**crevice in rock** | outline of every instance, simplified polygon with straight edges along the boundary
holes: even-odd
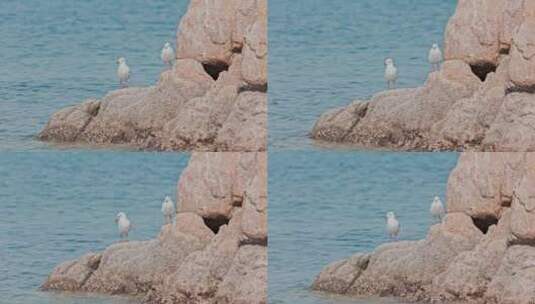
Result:
[[[206,63],[202,63],[203,67],[207,74],[208,74],[215,80],[217,80],[221,72],[226,71],[228,71],[229,67],[228,63],[223,62],[219,61],[218,62]]]
[[[528,246],[535,247],[535,240],[531,239],[524,239],[513,236],[507,240],[507,245],[508,247],[518,245]]]
[[[350,288],[354,285],[357,280],[364,272],[367,268],[368,268],[370,259],[369,260],[369,256],[361,266],[360,264],[360,271],[353,277],[351,281],[344,290],[344,294],[348,292]]]
[[[251,84],[247,84],[240,87],[239,86],[238,93],[238,94],[248,91],[255,92],[259,92],[266,93],[268,89],[268,85],[267,83],[265,84],[257,85]]]
[[[248,239],[240,240],[239,245],[239,246],[250,245],[264,246],[267,247],[268,245],[268,240],[267,238],[263,239],[252,239],[246,238]]]
[[[355,113],[357,117],[351,126],[347,131],[341,138],[341,142],[346,141],[346,139],[352,132],[361,120],[363,118],[366,116],[368,110],[369,104],[370,103],[366,102],[356,109]]]
[[[497,65],[492,63],[486,62],[470,65],[472,71],[481,81],[485,81],[486,78],[489,73],[494,72],[496,71],[497,67]]]
[[[218,233],[221,226],[226,225],[229,223],[229,219],[223,216],[217,216],[213,218],[203,218],[203,220],[206,226],[209,228],[216,234]]]
[[[496,216],[490,215],[484,215],[486,216],[477,217],[471,216],[472,220],[475,226],[485,235],[488,231],[490,226],[495,225],[498,223],[498,219]]]
[[[92,116],[93,117],[97,116],[100,110],[101,104],[102,103],[98,102],[97,105],[92,108],[88,111],[88,114]]]
[[[514,93],[524,93],[535,94],[535,85],[530,85],[532,86],[514,86],[506,88],[505,94],[508,95]]]

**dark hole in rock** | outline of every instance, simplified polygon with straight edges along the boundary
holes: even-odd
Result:
[[[486,234],[488,231],[490,226],[498,224],[498,220],[495,216],[489,215],[482,217],[472,217],[473,222],[476,227],[483,233]]]
[[[203,220],[206,226],[212,230],[215,234],[217,234],[221,226],[229,223],[229,219],[223,216],[218,216],[214,218],[203,218]]]
[[[214,63],[204,63],[203,66],[204,70],[215,80],[217,80],[221,72],[226,71],[228,71],[229,65],[223,62],[216,62]]]
[[[238,54],[242,52],[242,50],[243,46],[241,45],[237,45],[232,48],[232,53],[236,53]]]
[[[511,207],[512,199],[512,197],[510,196],[504,196],[506,195],[502,196],[501,201],[501,206],[506,207]]]
[[[509,55],[510,51],[510,48],[501,48],[499,52],[499,54],[504,55]]]
[[[481,81],[485,81],[486,78],[489,73],[494,72],[495,72],[497,67],[495,64],[490,63],[486,62],[488,63],[483,63],[472,65],[470,65],[472,71],[477,77],[481,79]]]

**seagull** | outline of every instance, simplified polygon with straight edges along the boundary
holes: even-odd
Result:
[[[162,204],[161,210],[164,216],[164,218],[165,224],[169,224],[172,223],[173,216],[175,212],[175,209],[174,204],[170,197],[168,196],[166,196],[163,203]]]
[[[124,57],[120,57],[117,61],[118,66],[117,71],[117,75],[119,79],[120,85],[122,87],[126,87],[130,76],[130,69],[129,67],[126,63],[126,61]]]
[[[121,239],[129,237],[128,236],[129,231],[131,228],[131,224],[125,213],[121,212],[119,212],[116,217],[116,220],[115,220],[118,225],[118,229],[120,234]]]
[[[429,63],[431,64],[431,72],[440,70],[440,63],[442,62],[443,58],[442,53],[437,43],[434,43],[429,51],[428,58]]]
[[[387,220],[386,225],[386,229],[391,239],[396,238],[397,238],[398,235],[400,231],[400,225],[394,213],[395,212],[388,212],[386,215]]]
[[[172,67],[173,61],[175,57],[175,53],[169,42],[166,42],[161,52],[161,59],[164,63],[170,67]]]
[[[435,196],[430,208],[430,212],[432,216],[435,220],[441,221],[445,213],[445,210],[442,202],[438,196]]]
[[[395,88],[395,84],[397,79],[397,68],[395,67],[393,59],[389,58],[386,58],[384,62],[385,66],[385,72],[384,77],[387,82],[388,88],[391,89]]]

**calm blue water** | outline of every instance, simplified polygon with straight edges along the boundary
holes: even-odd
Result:
[[[87,151],[54,151],[50,152],[0,152],[0,241],[0,303],[62,304],[127,303],[123,298],[72,296],[38,292],[37,289],[57,263],[75,258],[89,251],[98,251],[118,240],[115,217],[118,210],[125,211],[135,226],[129,237],[131,239],[147,239],[156,237],[163,222],[160,211],[161,203],[166,194],[175,199],[177,181],[189,158],[188,154]]]
[[[311,152],[295,151],[269,153],[269,304],[308,304],[347,303],[372,304],[382,303],[387,300],[335,298],[310,292],[309,288],[314,278],[325,265],[358,252],[371,251],[378,245],[388,241],[384,228],[386,211],[395,211],[401,224],[400,240],[414,240],[424,238],[432,221],[428,212],[433,196],[438,195],[444,199],[448,175],[457,162],[457,153],[367,153],[320,151]]]
[[[0,88],[0,150],[22,150],[43,148],[43,144],[33,140],[33,136],[41,130],[51,114],[61,108],[91,97],[100,97],[109,91],[118,87],[116,77],[116,58],[121,55],[126,58],[132,70],[131,85],[150,85],[155,83],[163,67],[159,58],[160,50],[166,40],[174,43],[177,23],[184,13],[189,1],[185,0],[121,0],[115,1],[101,0],[83,1],[61,0],[2,0],[0,4]]]
[[[413,87],[423,83],[428,74],[427,52],[433,42],[441,43],[445,26],[449,17],[453,14],[457,0],[305,0],[269,0],[269,105],[270,147],[281,149],[310,148],[311,143],[306,136],[321,113],[331,108],[346,105],[354,99],[363,99],[384,88],[384,57],[391,56],[395,59],[400,74],[398,86]]]

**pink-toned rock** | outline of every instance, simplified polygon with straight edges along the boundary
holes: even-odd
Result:
[[[425,240],[396,242],[383,245],[370,254],[358,254],[348,259],[327,266],[318,276],[313,285],[314,289],[349,295],[368,296],[399,296],[409,300],[433,303],[531,303],[535,297],[535,269],[534,265],[535,253],[535,232],[531,198],[535,179],[535,153],[463,153],[448,182],[447,202],[448,212],[442,223],[432,226]]]
[[[221,304],[267,304],[267,297],[260,297],[257,295],[267,294],[268,283],[267,271],[266,271],[268,263],[267,252],[265,246],[253,245],[245,245],[240,247],[233,261],[233,263],[219,287],[216,293],[215,298],[216,303]]]
[[[532,246],[515,245],[508,248],[507,252],[502,260],[498,271],[489,285],[484,296],[487,300],[487,303],[514,304],[531,304],[535,298],[535,267],[534,262],[535,258],[535,248]]]
[[[450,19],[446,29],[445,38],[445,60],[457,59],[462,60],[471,65],[488,64],[496,64],[500,50],[500,43],[499,38],[502,31],[503,23],[502,15],[504,11],[506,0],[459,0],[455,14]]]
[[[46,282],[40,287],[44,290],[53,290],[76,291],[80,290],[88,279],[98,267],[102,256],[97,253],[88,253],[77,260],[69,261],[63,263],[57,266],[50,275]]]
[[[338,261],[326,266],[322,271],[315,279],[313,283],[312,288],[316,290],[320,290],[333,293],[344,294],[346,293],[348,289],[359,276],[365,271],[368,266],[370,259],[370,254],[364,254],[358,253],[346,260]]]
[[[535,93],[535,17],[527,19],[523,22],[513,36],[513,45],[511,51],[511,62],[509,68],[509,76],[514,85],[521,89],[531,91],[531,93]]]
[[[177,196],[181,198],[175,224],[165,224],[157,238],[145,241],[129,241],[113,244],[99,254],[90,253],[77,260],[63,263],[57,267],[42,286],[43,290],[85,291],[112,294],[125,294],[143,296],[146,303],[260,303],[267,303],[267,161],[265,153],[229,153],[194,152],[180,179]]]
[[[247,151],[259,151],[264,150],[267,140],[267,120],[268,116],[267,107],[267,94],[258,92],[244,92],[239,95],[232,110],[227,119],[215,138],[215,146],[222,151],[227,151],[233,149]],[[256,102],[261,100],[263,102]]]
[[[510,206],[513,198],[513,191],[514,183],[518,180],[518,176],[522,173],[521,167],[524,163],[525,154],[521,153],[464,153],[459,157],[458,166],[451,172],[448,182],[448,187],[447,191],[448,203],[447,208],[449,212],[462,212],[476,218],[500,218],[503,211]]]
[[[446,114],[453,106],[455,101],[472,96],[477,89],[481,82],[471,71],[469,66],[464,62],[456,60],[445,62],[440,72],[430,74],[425,86],[414,89],[398,89],[377,94],[370,101],[363,103],[354,102],[346,108],[332,111],[322,115],[312,130],[312,137],[318,139],[352,143],[369,146],[376,146],[400,149],[433,149],[435,139],[430,137],[431,129],[436,122],[443,120]]]
[[[227,220],[231,218],[233,209],[242,205],[243,203],[245,188],[247,184],[255,174],[258,165],[257,158],[263,154],[249,153],[194,153],[191,157],[190,163],[181,176],[177,186],[179,212],[194,212],[206,219],[217,219],[222,218]]]
[[[266,150],[267,124],[267,47],[266,0],[231,0],[225,2],[192,0],[177,32],[177,60],[174,69],[162,73],[157,84],[149,87],[120,89],[109,93],[100,100],[89,100],[80,105],[67,108],[54,114],[39,135],[40,140],[58,142],[78,142],[92,144],[124,144],[143,149],[161,150],[234,151],[262,151]]]
[[[267,202],[267,160],[263,159],[258,162],[259,164],[256,175],[249,182],[244,193],[243,212],[241,222],[241,228],[244,235],[253,242],[258,243],[267,244],[268,233]],[[261,155],[260,157],[266,157],[266,155]]]

